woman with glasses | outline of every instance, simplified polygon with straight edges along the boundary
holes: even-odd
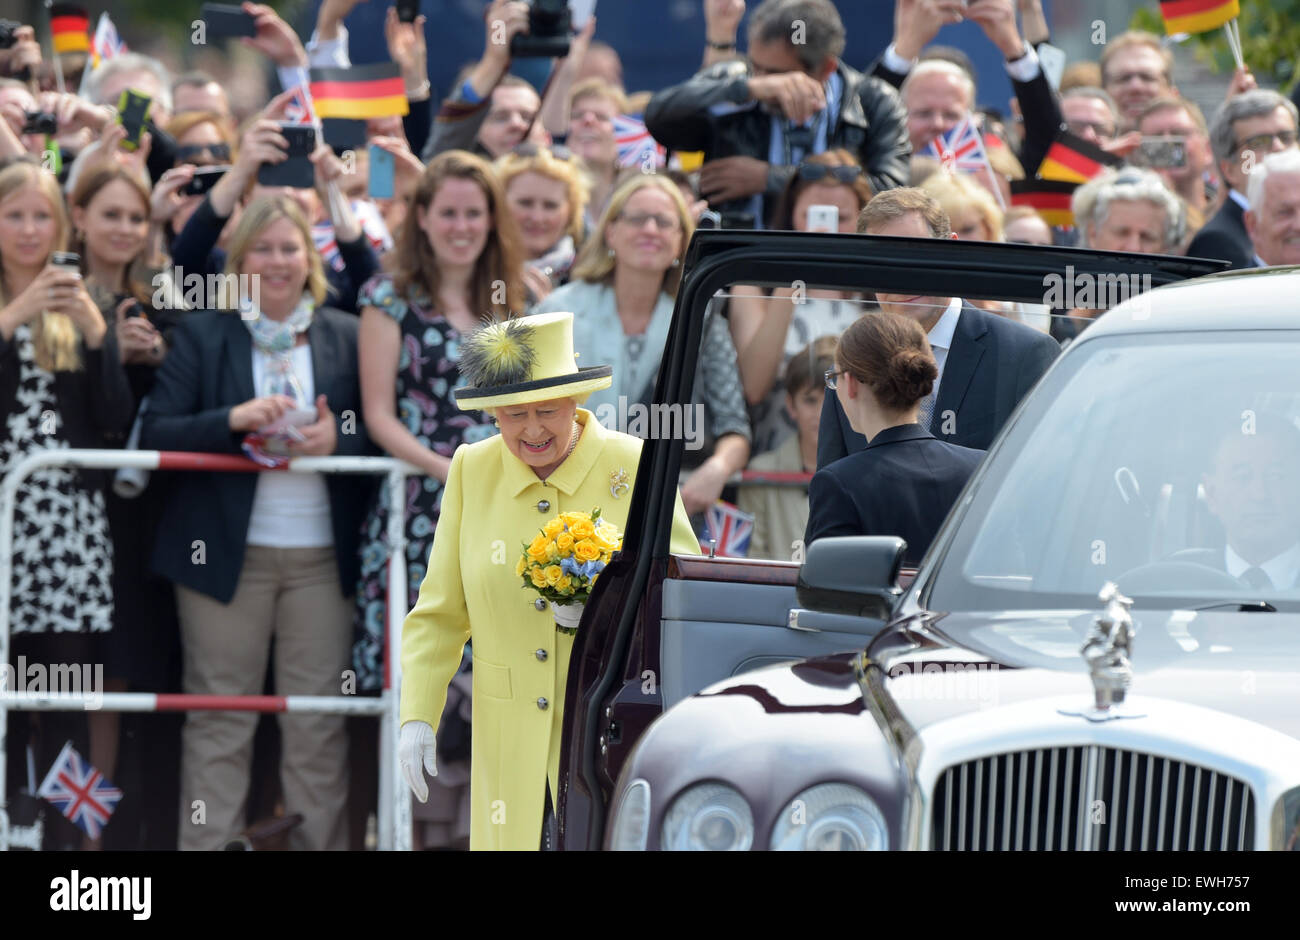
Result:
[[[867,448],[829,464],[813,476],[809,492],[809,515],[804,545],[823,537],[877,535],[902,537],[907,543],[903,564],[916,567],[985,452],[938,441],[917,420],[922,402],[932,392],[938,369],[925,332],[918,322],[900,314],[881,312],[858,318],[841,336],[835,350],[835,367],[825,373],[826,385],[834,391],[853,429],[867,438]]]
[[[193,178],[193,171],[180,169],[231,165],[235,142],[225,118],[216,112],[196,111],[180,114],[168,123],[166,131],[176,142],[174,173],[165,173],[154,189],[151,208],[154,222],[162,226],[167,248],[204,199],[200,194],[185,194],[182,190]],[[224,230],[217,244],[224,246],[226,234]]]
[[[778,288],[769,293],[756,287],[736,285],[730,303],[730,331],[737,349],[746,402],[751,409],[755,454],[774,450],[795,433],[795,425],[784,406],[785,394],[778,380],[789,358],[820,335],[838,335],[865,310],[863,298],[840,291],[803,289],[798,304],[793,300],[793,288]],[[774,228],[799,231],[827,230],[853,234],[858,215],[873,195],[869,182],[854,157],[847,150],[837,149],[810,157],[800,166],[777,204]]]
[[[525,258],[524,279],[535,299],[541,300],[556,287],[566,283],[585,229],[584,214],[588,196],[587,184],[582,171],[570,151],[559,144],[549,149],[525,142],[496,161],[495,170],[504,190],[506,206],[518,225]]]
[[[614,385],[591,396],[589,408],[606,427],[635,434],[638,426],[630,422],[631,406],[651,403],[681,277],[682,256],[695,227],[678,187],[665,176],[639,174],[619,186],[576,260],[570,283],[556,290],[532,312],[572,311],[574,315],[574,347],[582,361],[609,363],[614,367]],[[694,516],[716,502],[729,476],[743,468],[748,458],[750,435],[733,344],[723,317],[711,314],[706,318],[697,387],[708,427],[692,426],[697,433],[684,456],[687,465],[705,457],[681,488],[686,508]],[[705,433],[713,439],[711,449],[704,441]]]

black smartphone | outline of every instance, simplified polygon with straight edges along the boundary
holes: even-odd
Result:
[[[130,306],[126,308],[123,314],[125,318],[141,317],[145,316],[145,311],[143,306],[139,300],[133,300]]]
[[[135,151],[139,146],[152,100],[150,96],[129,87],[123,91],[119,99],[117,121],[126,129],[126,135],[121,145],[125,150]]]
[[[288,186],[298,188],[312,188],[315,183],[315,168],[309,158],[316,146],[315,128],[309,125],[288,124],[281,122],[279,131],[288,141],[287,159],[277,164],[262,164],[258,171],[258,183],[268,186]]]
[[[196,168],[193,177],[183,186],[179,190],[179,194],[185,196],[203,195],[207,194],[230,168],[229,164],[221,166],[209,166]]]
[[[224,39],[244,37],[255,37],[257,32],[254,18],[237,5],[213,3],[205,3],[201,6],[200,17],[205,25],[206,39]]]
[[[420,4],[420,0],[395,0],[395,5],[400,22],[407,23],[415,22],[414,21],[419,12]]]
[[[52,136],[57,134],[57,117],[54,113],[35,111],[27,111],[25,115],[25,123],[22,130],[22,134],[48,135]]]

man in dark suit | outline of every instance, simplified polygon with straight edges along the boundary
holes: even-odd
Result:
[[[916,318],[927,331],[940,373],[934,392],[922,405],[919,422],[941,441],[986,450],[1014,408],[1061,351],[1054,339],[1029,327],[986,312],[958,298],[876,294],[883,308]],[[858,233],[952,238],[948,216],[933,198],[916,188],[886,191],[874,197],[859,217]],[[818,438],[818,469],[866,447],[865,437],[852,430],[836,396],[825,396]]]
[[[1297,108],[1291,101],[1274,91],[1255,89],[1229,98],[1217,111],[1210,125],[1211,143],[1219,170],[1229,188],[1221,207],[1194,237],[1187,250],[1187,256],[1228,260],[1234,269],[1256,267],[1255,253],[1244,220],[1244,214],[1250,207],[1246,194],[1247,184],[1251,171],[1267,154],[1296,146]]]
[[[1228,431],[1215,450],[1208,471],[1201,477],[1209,510],[1222,524],[1226,535],[1224,548],[1197,550],[1195,559],[1185,552],[1181,556],[1225,571],[1246,586],[1262,592],[1300,587],[1300,431],[1289,419],[1263,413]]]

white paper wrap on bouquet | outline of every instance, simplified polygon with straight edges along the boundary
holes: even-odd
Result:
[[[585,605],[580,603],[567,605],[560,605],[550,601],[550,609],[557,626],[571,630],[576,630],[582,617]]]

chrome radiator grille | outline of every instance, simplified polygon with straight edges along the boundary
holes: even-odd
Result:
[[[990,756],[950,767],[940,775],[932,796],[932,849],[939,850],[1237,850],[1253,848],[1254,810],[1252,791],[1240,780],[1188,763],[1127,750],[1096,746],[1075,746],[1024,751]]]

